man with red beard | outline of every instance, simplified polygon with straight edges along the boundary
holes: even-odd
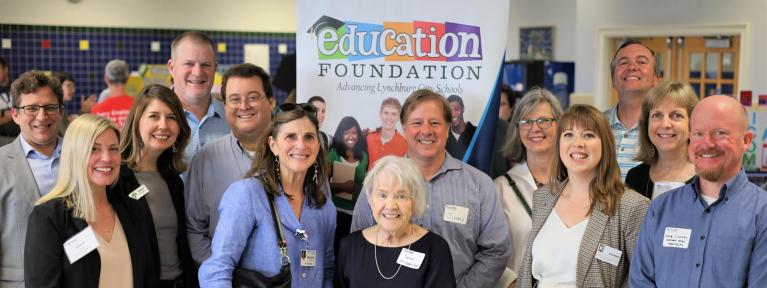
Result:
[[[624,180],[629,170],[642,162],[634,160],[639,150],[638,140],[639,136],[639,120],[641,112],[641,105],[650,89],[654,87],[659,81],[659,76],[656,64],[655,52],[640,42],[633,40],[628,40],[622,44],[614,56],[610,66],[612,78],[612,85],[618,93],[618,104],[610,110],[605,111],[605,116],[609,119],[611,129],[615,138],[617,158],[621,172],[621,178]]]
[[[666,193],[653,200],[642,227],[630,268],[630,287],[767,287],[767,192],[750,182],[742,168],[743,153],[748,149],[754,136],[748,129],[748,114],[738,101],[728,96],[713,96],[703,99],[692,112],[689,156],[695,166],[697,176],[692,183]]]

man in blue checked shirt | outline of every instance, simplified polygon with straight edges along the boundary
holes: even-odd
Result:
[[[641,112],[641,105],[647,94],[659,81],[659,75],[656,65],[655,52],[640,42],[633,40],[628,40],[621,45],[613,58],[611,65],[612,84],[618,93],[618,104],[604,113],[609,121],[616,143],[617,158],[621,172],[622,179],[624,179],[630,169],[640,164],[635,158],[639,150],[638,138],[639,134],[639,120]]]
[[[643,223],[631,265],[629,279],[631,287],[767,287],[767,192],[747,180],[745,172],[741,169],[743,154],[750,146],[754,135],[748,129],[748,114],[738,101],[728,96],[711,96],[701,101],[692,112],[689,156],[695,166],[697,176],[692,183],[663,194],[653,201]]]

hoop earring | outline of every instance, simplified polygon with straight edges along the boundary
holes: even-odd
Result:
[[[177,153],[178,151],[178,149],[176,143],[173,143],[171,147],[173,153]]]
[[[318,174],[319,166],[318,162],[315,162],[314,165],[314,170],[313,181],[314,181],[316,186],[319,186],[319,179]]]

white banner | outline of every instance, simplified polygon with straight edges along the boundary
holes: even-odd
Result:
[[[502,0],[464,1],[414,1],[396,0],[390,1],[350,0],[297,0],[297,102],[306,102],[311,96],[318,95],[326,100],[327,112],[322,130],[332,136],[340,120],[346,116],[353,116],[363,129],[380,127],[379,110],[383,99],[393,97],[403,102],[410,93],[420,88],[429,88],[445,96],[458,95],[463,99],[465,110],[463,118],[484,132],[495,133],[494,128],[490,131],[482,130],[483,116],[491,112],[496,114],[487,116],[494,127],[497,108],[488,110],[498,76],[501,71],[507,35],[509,2]]]

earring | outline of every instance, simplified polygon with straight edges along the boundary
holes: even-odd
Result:
[[[173,153],[177,153],[178,151],[178,147],[177,149],[176,143],[173,143],[171,147]]]
[[[319,180],[318,174],[319,166],[318,162],[315,162],[314,165],[314,170],[313,181],[314,181],[316,186],[319,186],[319,183],[318,178]]]
[[[274,163],[274,170],[276,182],[280,183],[280,169],[279,167],[280,165],[278,157],[277,158],[275,154]]]

